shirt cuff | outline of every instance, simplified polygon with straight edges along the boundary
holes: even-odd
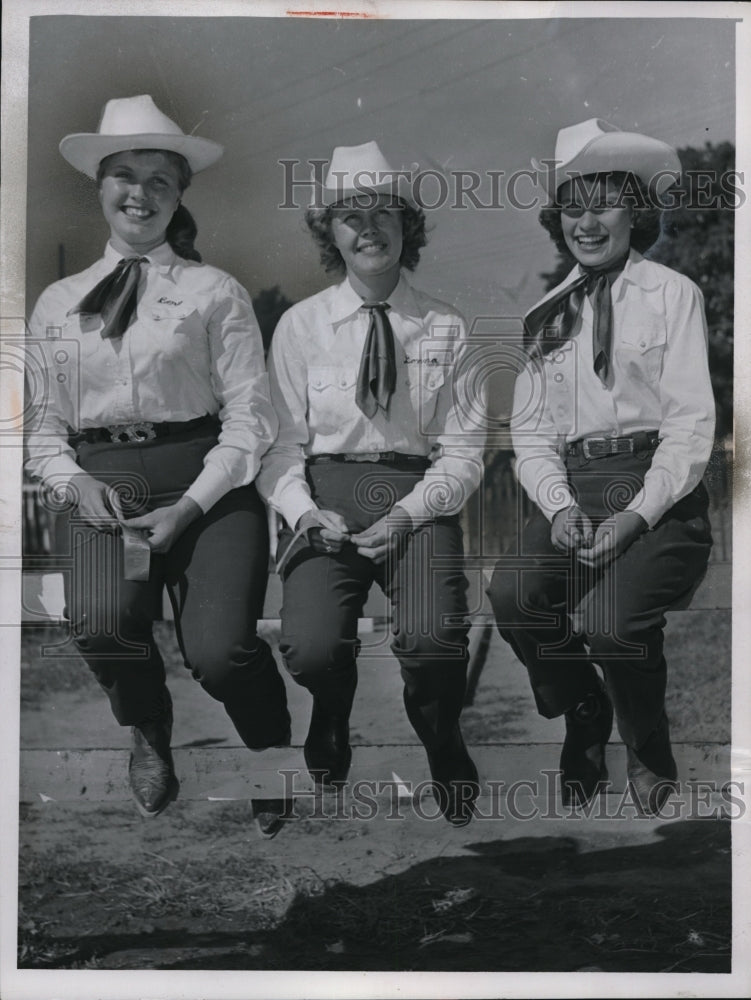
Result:
[[[73,476],[79,474],[83,471],[72,456],[67,453],[52,456],[44,465],[41,475],[42,482],[49,488],[54,489],[66,487]]]
[[[285,498],[284,502],[278,505],[272,504],[283,517],[290,529],[294,531],[299,520],[306,512],[318,510],[317,506],[310,496],[302,492],[290,498]]]
[[[665,513],[668,508],[664,502],[659,502],[654,499],[651,499],[643,487],[634,497],[626,510],[637,513],[646,521],[648,528],[652,529]]]
[[[209,462],[186,492],[185,496],[194,501],[205,513],[223,496],[233,488],[233,484],[227,475],[217,466]]]
[[[412,522],[413,529],[419,527],[431,518],[431,514],[427,509],[422,497],[421,491],[413,490],[412,492],[396,502],[395,505],[400,507],[407,512]]]

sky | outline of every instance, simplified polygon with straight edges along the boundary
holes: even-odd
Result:
[[[253,293],[277,285],[295,301],[328,284],[304,225],[302,208],[279,208],[285,199],[283,159],[301,161],[294,177],[307,176],[307,160],[329,158],[335,145],[355,145],[375,138],[394,167],[480,171],[482,202],[492,201],[488,171],[512,172],[529,167],[531,157],[552,157],[558,129],[594,116],[627,130],[641,131],[679,147],[734,139],[734,24],[718,18],[359,20],[249,17],[41,16],[30,21],[27,311],[46,284],[58,277],[59,245],[63,244],[66,273],[80,271],[100,255],[107,236],[92,183],[63,161],[56,148],[65,133],[95,131],[106,99],[148,93],[183,129],[221,142],[226,148],[222,162],[196,177],[184,200],[199,222],[198,247],[207,261],[230,271]],[[532,305],[543,289],[541,274],[554,265],[554,250],[534,211],[514,208],[500,197],[501,209],[443,206],[427,212],[430,238],[414,280],[419,286],[459,307],[469,319],[518,315]]]

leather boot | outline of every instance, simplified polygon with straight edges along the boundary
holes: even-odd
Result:
[[[251,802],[252,810],[256,828],[262,839],[272,839],[279,833],[287,819],[291,817],[294,807],[294,799],[288,799],[252,798]],[[291,730],[288,728],[284,736],[276,745],[285,747],[291,745]]]
[[[313,706],[308,734],[304,746],[304,758],[310,774],[317,785],[328,785],[346,780],[351,763],[352,753],[349,741],[349,721],[347,717],[331,712],[322,706],[319,700],[314,696]]]
[[[611,734],[613,722],[613,708],[604,686],[600,685],[599,690],[588,695],[572,709],[565,713],[566,733],[560,759],[562,803],[566,806],[587,804],[599,790],[600,783],[606,780],[608,775],[605,760],[605,748]]]
[[[160,715],[154,719],[146,720],[131,728],[131,752],[129,764],[129,779],[132,795],[139,811],[144,817],[151,818],[160,814],[177,796],[179,784],[175,774],[170,745],[173,718],[171,697],[165,687],[163,708]]]
[[[426,750],[433,783],[433,792],[441,812],[452,825],[462,827],[468,824],[474,816],[476,799],[479,795],[479,778],[476,766],[469,755],[460,730],[457,724],[450,738],[442,748]]]
[[[672,753],[667,716],[664,711],[659,723],[639,750],[627,745],[627,768],[628,780],[636,803],[644,815],[658,815],[669,795],[676,790],[677,766]]]

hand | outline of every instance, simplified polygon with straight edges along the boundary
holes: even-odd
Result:
[[[141,516],[127,519],[123,522],[130,528],[144,531],[148,542],[153,552],[164,553],[168,551],[190,523],[202,515],[202,510],[196,502],[184,496],[176,503],[153,511]]]
[[[578,550],[583,548],[587,549],[593,544],[594,534],[592,523],[588,516],[578,505],[574,504],[568,508],[560,510],[553,517],[551,528],[551,542],[558,551],[564,552],[571,549]]]
[[[307,512],[301,516],[296,525],[296,530],[305,530],[310,544],[315,551],[329,553],[340,552],[343,546],[350,538],[348,527],[343,517],[336,512],[316,509]]]
[[[72,475],[70,482],[70,492],[75,499],[78,513],[82,519],[100,530],[114,532],[119,528],[118,520],[119,504],[116,493],[110,486],[96,479],[87,473],[82,472]]]
[[[383,563],[391,551],[397,547],[408,532],[412,530],[412,521],[407,511],[397,505],[387,515],[380,519],[363,532],[353,535],[351,540],[356,545],[358,554],[368,557],[377,564]]]
[[[647,530],[647,523],[640,515],[632,511],[623,511],[615,514],[601,523],[596,532],[593,545],[589,549],[579,551],[578,558],[584,564],[595,567],[605,566],[618,557],[634,542],[637,537]]]

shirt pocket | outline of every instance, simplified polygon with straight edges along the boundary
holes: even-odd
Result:
[[[616,360],[627,378],[640,382],[651,384],[658,382],[661,377],[667,337],[666,326],[657,315],[640,327],[634,326],[622,334],[615,352]]]
[[[546,405],[554,424],[562,434],[567,435],[574,431],[574,403],[577,395],[576,382],[576,369],[579,352],[578,344],[568,341],[545,354],[542,361],[544,374],[543,391],[546,397],[538,404],[544,407]]]
[[[435,415],[441,391],[448,381],[450,370],[450,357],[444,350],[423,358],[424,363],[419,366],[418,376],[410,375],[409,378],[413,401],[420,418],[420,427],[425,428]]]
[[[59,334],[62,340],[69,344],[76,344],[75,350],[83,358],[91,358],[100,353],[110,353],[107,349],[103,347],[104,342],[101,333],[103,323],[100,314],[89,314],[71,313],[65,318]]]
[[[195,303],[188,298],[178,300],[141,302],[138,309],[138,317],[144,329],[148,331],[152,352],[168,357],[179,354],[187,357],[194,362],[207,363],[207,333]]]
[[[351,418],[352,412],[356,405],[355,398],[358,369],[329,366],[317,366],[308,368],[308,417],[311,428],[315,431],[331,432],[338,429]]]

